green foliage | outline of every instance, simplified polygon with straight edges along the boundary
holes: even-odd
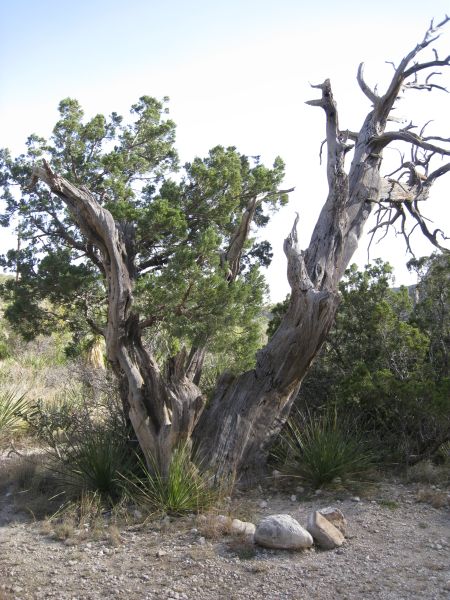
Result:
[[[361,432],[370,440],[377,454],[389,462],[408,462],[412,457],[427,456],[440,441],[444,442],[450,434],[450,385],[445,366],[449,348],[448,328],[448,291],[449,281],[448,257],[421,260],[423,269],[416,293],[419,299],[415,306],[406,288],[392,289],[392,271],[389,265],[378,261],[361,272],[353,265],[340,285],[341,301],[334,326],[305,379],[296,402],[300,410],[304,405],[323,410],[333,408],[355,420]],[[270,324],[271,332],[276,328],[287,307],[287,300],[276,307],[276,313]]]
[[[232,147],[215,146],[204,158],[197,157],[180,170],[175,147],[175,125],[167,116],[167,102],[144,96],[132,107],[129,121],[114,113],[109,117],[98,115],[86,120],[79,102],[66,98],[59,105],[60,116],[49,141],[32,134],[28,139],[27,152],[14,159],[6,149],[0,151],[0,185],[6,209],[0,220],[5,226],[17,218],[19,245],[0,259],[0,265],[18,273],[18,277],[2,283],[0,294],[7,302],[6,317],[27,340],[66,327],[72,334],[71,350],[77,349],[96,323],[101,328],[106,321],[107,291],[98,253],[87,241],[60,198],[54,195],[40,182],[31,190],[29,184],[33,164],[44,157],[56,172],[77,185],[87,187],[103,205],[111,211],[120,228],[130,233],[128,255],[134,262],[134,309],[146,320],[148,341],[159,349],[161,362],[183,346],[208,347],[209,351],[232,354],[237,347],[236,367],[245,368],[251,365],[261,334],[260,318],[266,287],[260,268],[271,263],[271,244],[257,239],[257,231],[266,225],[272,212],[287,202],[287,195],[277,192],[284,176],[284,162],[277,156],[271,168],[264,166],[257,157],[246,157]],[[252,220],[251,233],[242,250],[241,269],[232,283],[226,278],[228,266],[224,257],[250,202],[253,198],[259,198]]]
[[[436,254],[416,260],[411,260],[408,264],[408,268],[416,270],[420,278],[416,293],[417,297],[417,302],[414,309],[411,320],[417,327],[426,332],[429,338],[428,357],[429,362],[436,377],[441,378],[450,378],[450,253],[445,254]]]
[[[151,472],[141,461],[142,473],[137,476],[124,478],[124,484],[128,494],[135,503],[151,514],[165,514],[180,515],[199,512],[212,506],[218,497],[219,491],[212,484],[213,478],[208,474],[200,471],[198,467],[192,462],[190,447],[186,444],[181,446],[173,452],[167,478],[159,472],[156,462]]]
[[[51,448],[55,449],[62,440],[70,438],[74,430],[77,426],[80,408],[77,396],[73,393],[65,392],[56,396],[51,402],[40,399],[32,405],[27,421],[29,428],[29,433],[47,445]]]
[[[374,456],[362,439],[361,435],[355,428],[351,428],[335,413],[329,412],[323,415],[314,415],[308,412],[303,413],[298,412],[289,419],[287,428],[284,430],[281,442],[286,448],[286,455],[284,467],[289,473],[300,477],[316,488],[331,483],[337,476],[344,481],[353,478],[362,476],[374,466]]]
[[[56,473],[59,486],[70,496],[80,497],[87,492],[97,492],[107,503],[113,503],[118,500],[122,493],[122,487],[119,477],[131,471],[134,463],[128,446],[126,437],[119,431],[102,426],[98,426],[85,432],[85,436],[75,439],[70,439],[63,445],[57,446],[58,454],[53,467]]]
[[[20,394],[13,390],[5,390],[0,393],[0,443],[20,430],[24,425],[24,420],[29,410],[29,402],[25,394]]]

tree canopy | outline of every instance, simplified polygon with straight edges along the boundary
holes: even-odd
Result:
[[[261,343],[261,331],[258,319],[265,296],[266,286],[260,267],[270,264],[272,253],[268,241],[256,241],[257,232],[266,225],[272,212],[287,202],[287,194],[278,190],[284,176],[284,163],[278,156],[269,169],[256,157],[243,156],[233,147],[215,146],[205,158],[198,158],[180,167],[175,146],[175,124],[167,117],[167,101],[143,96],[131,109],[131,122],[114,113],[108,118],[99,114],[87,120],[77,100],[67,98],[59,103],[60,116],[49,141],[32,134],[27,140],[27,153],[13,159],[5,149],[1,155],[1,174],[6,210],[2,216],[2,225],[17,223],[20,247],[4,256],[1,265],[17,273],[17,279],[6,283],[4,293],[9,301],[7,316],[28,339],[40,333],[47,333],[62,323],[68,323],[77,339],[89,329],[103,331],[107,309],[107,289],[99,251],[85,236],[62,201],[41,183],[30,188],[33,164],[44,157],[63,176],[73,183],[89,189],[95,197],[131,235],[129,260],[133,265],[135,307],[145,318],[140,326],[153,332],[148,338],[153,340],[164,339],[164,358],[174,354],[184,345],[188,347],[209,345],[218,350],[238,349],[236,367],[247,368],[252,363],[257,345]],[[14,191],[18,184],[22,192]]]
[[[384,230],[399,222],[409,244],[408,218],[437,247],[442,249],[442,231],[431,230],[421,210],[435,182],[450,171],[450,164],[439,160],[450,155],[449,142],[440,132],[426,133],[426,124],[416,133],[413,124],[392,127],[396,102],[404,90],[443,91],[434,78],[450,65],[450,56],[442,58],[432,45],[450,19],[446,17],[438,24],[431,23],[423,39],[399,62],[383,94],[367,85],[361,64],[356,77],[360,88],[372,105],[358,130],[341,129],[330,79],[314,86],[320,96],[306,103],[324,110],[326,127],[328,193],[306,250],[301,249],[296,228],[298,217],[284,244],[291,295],[284,317],[268,342],[251,358],[259,337],[258,322],[265,286],[259,268],[270,260],[270,244],[255,241],[255,232],[266,224],[271,212],[286,203],[288,190],[280,190],[285,165],[278,157],[271,168],[262,165],[258,157],[243,156],[233,147],[214,147],[205,158],[197,158],[180,169],[174,147],[174,124],[166,115],[166,103],[144,96],[132,107],[130,122],[115,114],[85,121],[80,105],[72,99],[61,101],[59,120],[49,141],[31,135],[27,152],[14,160],[5,149],[0,155],[0,182],[7,208],[1,220],[5,226],[16,216],[20,233],[18,246],[2,263],[18,273],[14,283],[4,286],[11,305],[8,315],[28,337],[55,326],[61,319],[71,322],[75,331],[88,326],[105,337],[108,359],[118,379],[123,404],[148,465],[157,464],[166,477],[175,447],[191,438],[220,478],[255,472],[264,464],[268,449],[284,423],[303,380],[331,328],[339,302],[339,286],[371,213],[376,213],[376,230]],[[242,373],[224,372],[213,391],[208,408],[200,386],[206,352],[214,345],[224,353],[237,348]],[[385,150],[396,144],[406,144],[412,156],[400,155],[400,167],[390,174],[381,173]]]

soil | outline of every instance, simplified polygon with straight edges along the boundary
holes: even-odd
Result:
[[[53,598],[60,600],[121,598],[129,600],[162,599],[187,600],[244,599],[379,600],[440,599],[450,598],[450,514],[448,502],[438,508],[417,500],[426,496],[433,503],[433,494],[448,494],[430,486],[428,496],[421,494],[418,485],[383,481],[359,491],[360,499],[345,490],[315,493],[299,492],[272,482],[267,487],[236,494],[229,504],[226,514],[256,523],[260,517],[271,514],[288,513],[304,525],[310,512],[324,506],[337,506],[348,520],[347,539],[342,547],[327,552],[314,548],[298,552],[265,550],[254,546],[246,540],[228,535],[214,535],[213,527],[194,516],[182,519],[168,519],[124,526],[114,535],[96,539],[76,534],[63,541],[55,539],[55,532],[14,509],[14,494],[4,494],[0,501],[0,600],[17,600]]]

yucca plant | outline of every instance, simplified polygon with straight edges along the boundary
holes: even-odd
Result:
[[[304,413],[297,412],[291,417],[283,434],[282,441],[286,449],[285,456],[285,467],[290,473],[301,477],[313,486],[318,487],[330,483],[337,477],[346,480],[363,475],[374,466],[375,458],[359,434],[345,422],[341,422],[335,412],[329,412],[323,415],[315,416],[308,411]]]
[[[174,450],[167,477],[162,476],[155,462],[150,471],[141,459],[140,464],[142,471],[141,475],[130,478],[125,476],[124,482],[128,495],[133,502],[151,514],[163,514],[180,515],[199,512],[213,505],[218,498],[220,493],[218,487],[213,485],[211,476],[201,471],[192,460],[190,447],[187,443]]]
[[[84,437],[69,441],[62,447],[58,448],[58,455],[53,465],[53,469],[57,472],[59,484],[69,495],[81,497],[88,492],[98,493],[108,504],[113,504],[121,496],[123,487],[120,481],[120,475],[124,475],[130,472],[135,462],[122,432],[112,429],[98,427],[87,431]]]
[[[19,394],[13,390],[7,390],[0,393],[0,441],[5,439],[24,427],[24,419],[26,416],[29,409],[29,403],[25,394]]]

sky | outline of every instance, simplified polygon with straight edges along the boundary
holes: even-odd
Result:
[[[125,115],[140,96],[170,97],[170,116],[177,124],[177,146],[182,163],[205,154],[217,144],[236,146],[243,154],[260,155],[263,162],[270,165],[278,154],[286,161],[285,187],[295,187],[288,206],[275,215],[262,237],[271,240],[275,257],[267,273],[273,302],[282,299],[289,292],[282,246],[298,211],[300,243],[306,249],[315,222],[327,193],[325,167],[319,163],[319,149],[325,134],[324,112],[304,103],[318,95],[309,85],[330,78],[338,108],[341,129],[359,130],[370,105],[356,83],[357,64],[364,61],[367,82],[382,90],[393,70],[385,61],[397,62],[421,40],[432,18],[440,21],[449,10],[448,0],[343,1],[264,0],[192,1],[128,0],[77,0],[0,0],[0,147],[9,147],[14,154],[24,151],[24,142],[31,132],[48,137],[57,118],[57,102],[68,96],[79,99],[87,116],[115,111]],[[433,118],[433,130],[448,137],[449,95],[412,92],[402,100],[397,115],[420,125]],[[370,260],[380,257],[394,265],[397,285],[415,282],[405,267],[408,257],[403,240],[393,235],[371,248]],[[435,189],[428,213],[438,226],[450,232],[450,210],[448,201],[450,177]],[[430,254],[434,248],[417,234],[412,243],[417,256]],[[362,239],[354,260],[361,268],[367,261],[367,236]],[[0,253],[12,245],[13,237],[4,229],[0,233]],[[445,56],[450,46],[450,26],[438,43]],[[398,154],[385,157],[395,165]],[[450,89],[449,73],[442,79]]]

